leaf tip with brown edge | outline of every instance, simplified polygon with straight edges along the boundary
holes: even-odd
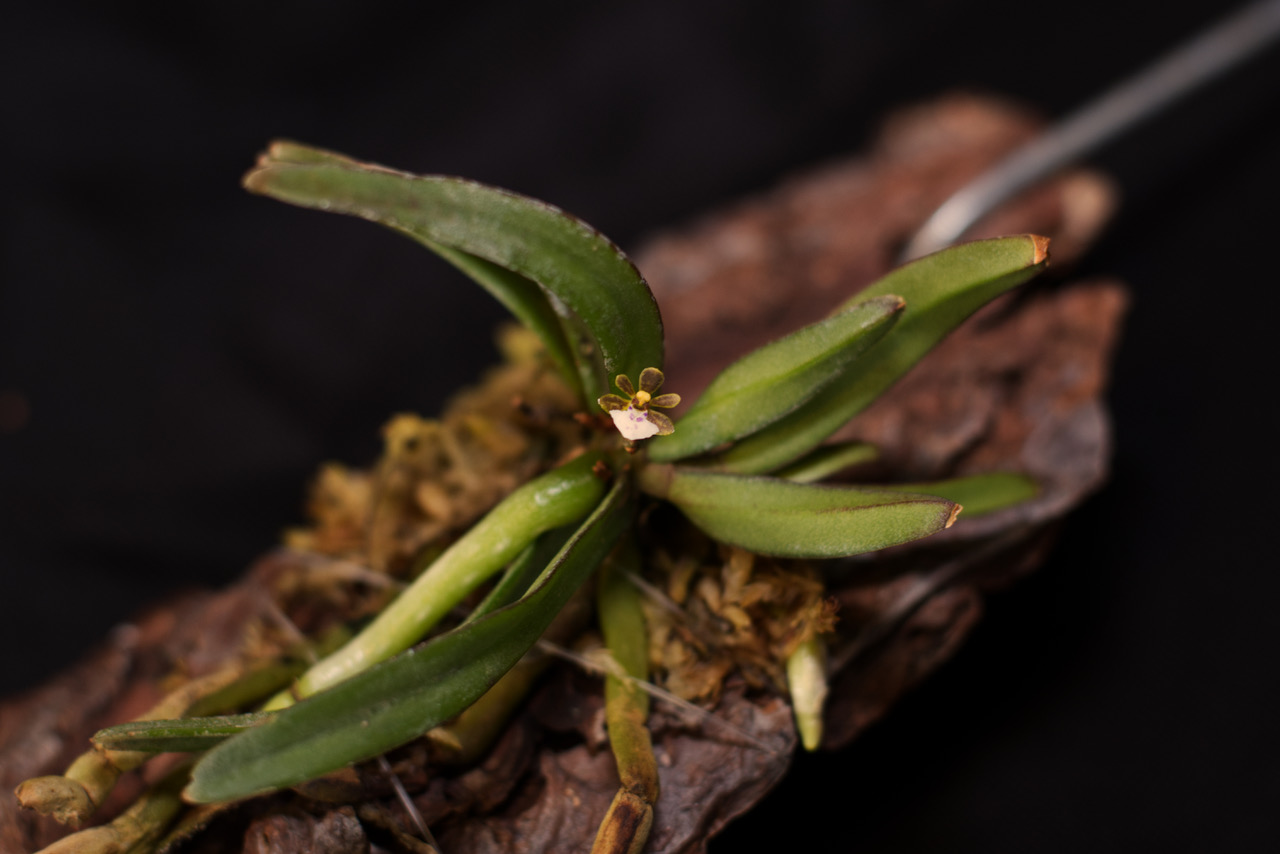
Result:
[[[1049,252],[1050,238],[1040,235],[1033,234],[1029,236],[1033,244],[1033,258],[1032,265],[1038,265],[1049,260]]]

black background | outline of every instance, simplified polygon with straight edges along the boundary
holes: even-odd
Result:
[[[377,451],[377,427],[396,410],[431,411],[493,358],[489,332],[502,310],[412,244],[364,224],[307,213],[242,193],[237,179],[270,137],[288,136],[412,171],[461,174],[547,199],[592,222],[623,245],[809,165],[859,149],[889,109],[959,87],[1014,96],[1057,117],[1215,18],[1220,3],[868,0],[857,2],[466,3],[336,2],[27,4],[0,27],[4,119],[0,315],[0,689],[16,692],[68,663],[119,620],[178,586],[225,584],[299,518],[303,485],[321,460],[368,461]],[[1276,193],[1280,192],[1280,56],[1274,51],[1093,160],[1120,178],[1126,207],[1081,272],[1122,275],[1136,295],[1111,392],[1118,441],[1113,482],[1074,516],[1056,553],[1037,575],[991,601],[989,614],[962,653],[861,741],[840,754],[799,758],[787,783],[711,849],[794,845],[813,851],[1064,852],[1267,850],[1279,795],[1274,536],[1277,411],[1274,371]]]

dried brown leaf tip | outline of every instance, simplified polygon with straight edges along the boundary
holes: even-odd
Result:
[[[662,413],[651,411],[650,407],[669,408],[677,406],[681,400],[680,395],[671,393],[656,395],[666,379],[660,369],[649,367],[641,372],[638,392],[634,387],[628,376],[621,374],[615,378],[615,384],[627,397],[614,394],[603,395],[598,400],[599,405],[609,414],[620,433],[631,442],[649,438],[655,435],[668,435],[674,432],[675,426],[669,417]]]

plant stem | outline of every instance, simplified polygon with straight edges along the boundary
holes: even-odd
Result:
[[[597,596],[599,618],[606,645],[621,673],[605,675],[605,713],[610,742],[617,764],[621,784],[601,824],[592,849],[593,854],[633,854],[640,851],[647,841],[653,820],[653,808],[659,795],[658,768],[646,722],[649,708],[649,697],[633,680],[648,681],[647,637],[640,592],[625,577],[639,570],[639,557],[633,541],[627,540],[622,543],[601,571]]]

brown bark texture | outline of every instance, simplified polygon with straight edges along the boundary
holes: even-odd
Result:
[[[1104,225],[1114,197],[1105,178],[1078,170],[1043,184],[990,217],[972,236],[1033,232],[1052,236],[1052,275],[990,306],[971,319],[844,431],[876,444],[883,454],[874,475],[912,481],[995,470],[1022,470],[1039,479],[1043,491],[1028,504],[955,526],[927,541],[829,565],[827,579],[840,608],[824,747],[844,745],[955,651],[981,614],[983,594],[1033,568],[1052,538],[1054,523],[1103,481],[1109,456],[1109,427],[1102,396],[1127,297],[1116,282],[1065,282],[1061,274]],[[1034,119],[997,101],[959,95],[905,111],[893,118],[868,152],[794,176],[775,189],[658,237],[635,256],[662,305],[669,346],[667,369],[689,401],[731,359],[820,316],[889,269],[908,236],[949,193],[1037,131]],[[599,681],[565,667],[554,668],[482,762],[464,769],[432,768],[422,745],[408,745],[388,758],[446,852],[586,851],[619,784],[604,732]],[[31,852],[67,833],[66,828],[19,809],[9,792],[25,778],[59,772],[86,747],[92,731],[140,713],[159,698],[161,681],[175,670],[199,676],[234,654],[250,620],[263,618],[271,579],[298,559],[286,550],[266,557],[228,590],[182,596],[123,625],[80,664],[0,709],[0,852]],[[699,852],[720,828],[761,799],[786,771],[797,742],[786,698],[730,681],[712,714],[732,728],[693,718],[659,702],[650,721],[662,787],[648,852]],[[206,830],[172,846],[177,851],[346,852],[426,850],[384,776],[372,765],[350,769],[320,789],[261,798],[210,818]],[[126,779],[101,814],[106,818],[143,785],[137,773]]]

